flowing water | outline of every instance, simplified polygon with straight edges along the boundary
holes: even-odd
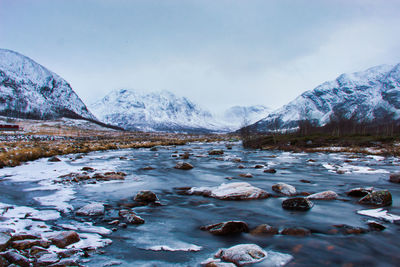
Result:
[[[150,190],[156,193],[162,205],[137,207],[133,210],[146,221],[141,225],[129,225],[112,233],[104,232],[102,236],[94,234],[86,241],[101,245],[112,240],[112,244],[99,249],[99,253],[93,254],[84,265],[98,266],[115,263],[124,266],[196,266],[202,261],[210,257],[220,248],[226,248],[237,244],[254,243],[272,253],[277,253],[277,259],[290,255],[294,257],[286,266],[400,266],[400,241],[398,237],[400,225],[374,219],[387,227],[383,232],[374,231],[356,235],[330,234],[334,225],[344,224],[368,229],[366,222],[374,218],[359,215],[355,211],[373,208],[357,204],[358,199],[347,197],[345,192],[352,188],[373,186],[378,189],[389,189],[393,197],[393,205],[385,208],[391,213],[400,215],[400,185],[388,182],[389,173],[399,169],[400,162],[399,158],[340,153],[295,153],[276,151],[244,150],[238,142],[228,151],[224,143],[214,144],[192,144],[175,147],[159,147],[157,151],[142,149],[94,152],[79,158],[72,155],[61,157],[61,162],[50,163],[43,159],[22,166],[0,170],[0,203],[33,208],[43,216],[47,215],[51,219],[38,221],[53,229],[61,229],[62,225],[90,222],[97,226],[113,228],[105,222],[114,216],[120,204],[128,202],[141,190]],[[240,181],[244,181],[272,193],[271,186],[279,181],[296,186],[297,191],[311,193],[332,190],[339,194],[340,200],[314,200],[314,207],[306,212],[286,211],[281,206],[284,196],[259,200],[241,201],[226,201],[200,196],[182,195],[174,188],[192,186],[211,186]],[[309,237],[297,237],[280,235],[270,236],[255,236],[249,233],[232,236],[215,236],[207,232],[199,230],[200,226],[221,222],[229,220],[246,221],[251,229],[261,224],[269,224],[281,229],[287,227],[304,227],[313,231]],[[124,181],[98,182],[94,184],[77,184],[67,185],[51,183],[60,175],[79,170],[86,165],[99,171],[122,171],[128,174]],[[93,201],[107,204],[107,214],[99,218],[75,217],[73,210]],[[173,168],[180,159],[171,155],[190,152],[190,158],[185,160],[195,167],[190,170],[179,170]],[[261,164],[277,170],[276,174],[264,173],[262,169],[254,169],[255,164]],[[225,153],[221,156],[209,156],[208,151],[212,149],[224,149]],[[276,261],[264,261],[253,266],[277,266]],[[253,178],[240,178],[240,173],[251,173]],[[22,217],[14,228],[23,230]],[[152,166],[155,170],[141,170],[147,166]],[[59,216],[52,216],[56,210],[62,211]],[[345,174],[337,174],[338,169],[343,170]],[[237,165],[244,165],[246,169],[239,169]],[[308,180],[312,183],[302,183],[302,179]],[[243,162],[235,162],[238,157]],[[4,222],[0,227],[6,227]]]

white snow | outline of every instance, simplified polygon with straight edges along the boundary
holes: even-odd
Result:
[[[384,208],[379,208],[377,209],[359,210],[358,209],[357,214],[368,216],[375,218],[381,219],[389,222],[393,223],[396,221],[400,221],[400,216],[393,214],[388,213],[388,211],[383,209]]]

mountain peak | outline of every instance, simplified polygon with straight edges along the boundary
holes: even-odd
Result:
[[[40,119],[65,117],[78,118],[84,118],[94,120],[96,119],[87,109],[85,105],[72,89],[70,85],[63,79],[57,75],[31,59],[23,55],[13,51],[5,49],[0,49],[0,115],[19,117],[24,117]]]

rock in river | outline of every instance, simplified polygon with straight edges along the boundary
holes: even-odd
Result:
[[[223,155],[224,153],[224,151],[219,149],[214,149],[208,152],[210,153],[207,154],[212,155]]]
[[[373,191],[373,188],[371,187],[367,187],[369,188],[354,188],[345,193],[348,194],[346,195],[353,197],[363,197],[367,195]]]
[[[325,191],[317,193],[307,196],[308,199],[325,200],[333,200],[338,198],[338,194],[336,192],[332,191]]]
[[[233,263],[239,266],[245,265],[252,264],[263,261],[267,256],[267,252],[257,245],[253,244],[241,244],[225,249],[221,249],[215,254],[214,258],[219,258],[224,261]]]
[[[134,224],[142,224],[146,221],[140,217],[136,215],[136,213],[130,210],[129,210],[124,209],[119,211],[119,216],[123,218],[127,223]]]
[[[360,204],[372,205],[380,207],[384,206],[388,206],[392,204],[392,197],[391,193],[387,190],[379,190],[381,191],[376,191],[372,192],[365,196],[361,199],[359,201]]]
[[[78,210],[76,212],[77,215],[86,216],[96,216],[103,215],[105,211],[104,204],[95,202],[96,203],[91,203],[86,205],[82,207]]]
[[[254,235],[275,235],[279,233],[279,232],[278,228],[276,228],[267,224],[261,224],[251,231],[251,234]]]
[[[290,210],[306,211],[312,208],[313,206],[313,204],[309,199],[305,198],[300,197],[296,198],[293,198],[287,199],[282,202],[282,208]]]
[[[299,236],[307,236],[311,234],[311,231],[308,229],[300,227],[296,227],[292,228],[284,228],[281,232],[282,235]]]
[[[222,184],[220,186],[212,187],[193,187],[187,191],[188,194],[193,195],[202,195],[207,197],[211,197],[223,200],[242,200],[261,199],[268,198],[269,194],[265,191],[259,188],[253,186],[246,182],[236,182],[232,183]]]
[[[69,245],[77,242],[81,240],[80,239],[79,234],[74,231],[64,231],[66,232],[62,232],[50,238],[50,239],[54,245],[60,248],[64,248]]]
[[[394,173],[390,174],[390,178],[389,181],[393,183],[400,183],[400,173],[398,172],[399,173]]]
[[[157,201],[158,199],[156,195],[156,194],[151,191],[147,190],[143,190],[139,192],[138,192],[134,199],[135,201],[147,203],[151,203]]]
[[[201,227],[200,229],[203,230],[207,231],[215,235],[227,235],[240,233],[244,232],[248,232],[249,230],[247,223],[246,223],[242,221],[226,221],[228,222],[224,222],[210,225]]]
[[[189,170],[193,168],[193,165],[189,164],[191,163],[183,162],[178,162],[175,166],[174,168],[177,169],[185,170]]]
[[[284,183],[277,183],[272,186],[272,190],[276,192],[287,196],[291,196],[296,194],[296,188],[294,186]]]

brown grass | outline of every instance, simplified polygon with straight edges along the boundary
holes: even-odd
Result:
[[[10,166],[17,166],[24,162],[31,161],[41,158],[62,155],[78,153],[86,153],[94,151],[101,151],[118,149],[139,148],[148,148],[156,146],[179,145],[183,145],[189,142],[199,141],[204,142],[226,140],[228,136],[218,135],[193,135],[171,134],[130,133],[117,134],[116,133],[106,136],[101,135],[97,136],[93,136],[84,140],[80,138],[58,141],[32,141],[30,142],[24,141],[4,142],[0,144],[0,168]]]

